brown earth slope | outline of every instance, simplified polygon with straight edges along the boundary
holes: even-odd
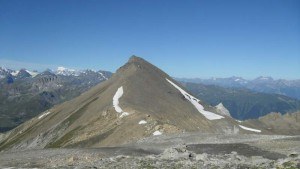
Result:
[[[174,85],[181,86],[168,75],[156,67],[141,58],[133,56],[125,65],[118,69],[112,78],[96,86],[72,100],[52,108],[40,115],[28,121],[0,138],[0,149],[20,149],[39,148],[62,147],[91,147],[112,146],[124,144],[157,134],[179,133],[189,131],[199,131],[205,133],[252,133],[252,131],[242,129],[236,121],[230,117],[222,115],[222,119],[216,119],[212,120],[201,114],[195,105],[200,102],[207,111],[213,112],[217,112],[216,108],[207,105],[187,94],[183,94]],[[115,98],[115,103],[119,102],[119,107],[113,105],[113,98]],[[268,131],[262,130],[262,133],[268,133]]]
[[[255,126],[260,128],[264,128],[270,132],[275,134],[292,135],[300,135],[300,112],[290,113],[289,113],[282,115],[283,114],[272,112],[274,113],[271,113],[258,119],[250,120],[248,120],[242,123],[248,126]]]

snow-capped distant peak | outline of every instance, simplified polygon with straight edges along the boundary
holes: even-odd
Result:
[[[98,72],[102,77],[103,78],[106,80],[109,79],[105,76],[104,75],[102,72]]]
[[[8,69],[4,67],[0,67],[0,71],[8,71]]]
[[[32,77],[34,77],[39,74],[38,72],[34,71],[30,71],[26,69],[20,69],[22,70],[12,71],[10,73],[11,75],[16,77],[17,76],[20,74],[27,72],[25,73],[27,73]]]
[[[17,76],[19,72],[20,71],[14,71],[12,72],[11,73],[12,76]]]
[[[261,76],[256,79],[258,80],[264,80],[262,81],[270,80],[274,80],[272,79],[274,78],[265,76]]]
[[[37,72],[26,70],[25,71],[31,75],[33,77],[37,76],[39,73]]]
[[[10,70],[4,67],[0,67],[0,79],[5,78],[5,76],[6,76],[13,71],[11,70]]]
[[[72,72],[76,70],[72,69],[69,69],[61,66],[57,68],[57,71],[62,71],[60,72],[65,71],[72,71]]]
[[[59,75],[60,75],[71,76],[69,75],[79,76],[80,72],[81,71],[76,71],[75,69],[71,69],[60,66],[61,67],[58,67],[55,73]]]

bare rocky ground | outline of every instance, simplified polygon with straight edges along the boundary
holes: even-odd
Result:
[[[124,145],[119,147],[111,147],[80,149],[46,149],[19,151],[8,151],[0,153],[0,168],[94,168],[191,168],[211,168],[215,169],[222,168],[249,168],[253,169],[262,168],[283,168],[296,169],[300,168],[300,136],[285,136],[263,135],[235,135],[192,133],[182,133],[184,134],[155,136],[138,141],[137,143]]]

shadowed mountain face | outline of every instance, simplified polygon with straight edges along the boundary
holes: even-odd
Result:
[[[242,120],[251,119],[256,119],[260,117],[268,114],[272,112],[279,112],[282,114],[289,112],[294,112],[300,109],[300,101],[286,96],[275,94],[258,93],[245,89],[222,88],[222,87],[211,85],[207,85],[192,83],[181,83],[195,96],[212,105],[216,105],[222,103],[229,111],[232,117],[238,119]]]
[[[252,131],[242,129],[236,121],[222,113],[216,108],[207,105],[185,92],[185,89],[178,84],[168,75],[156,67],[141,58],[133,56],[124,66],[120,67],[114,75],[108,80],[96,86],[72,100],[52,108],[46,111],[3,136],[0,142],[0,149],[5,149],[10,148],[19,149],[53,147],[94,147],[118,145],[128,143],[148,136],[172,133],[178,133],[186,131],[199,131],[213,133],[247,133]]]

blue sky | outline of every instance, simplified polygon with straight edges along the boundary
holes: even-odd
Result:
[[[172,76],[181,77],[197,77],[201,78],[239,76],[250,79],[262,75],[277,78],[300,79],[300,0],[238,0],[234,1],[212,0],[190,0],[184,1],[180,0],[34,0],[0,0],[0,66],[35,69],[53,68],[59,66],[82,69],[87,68],[114,71],[125,63],[132,54],[142,57],[161,68]]]

